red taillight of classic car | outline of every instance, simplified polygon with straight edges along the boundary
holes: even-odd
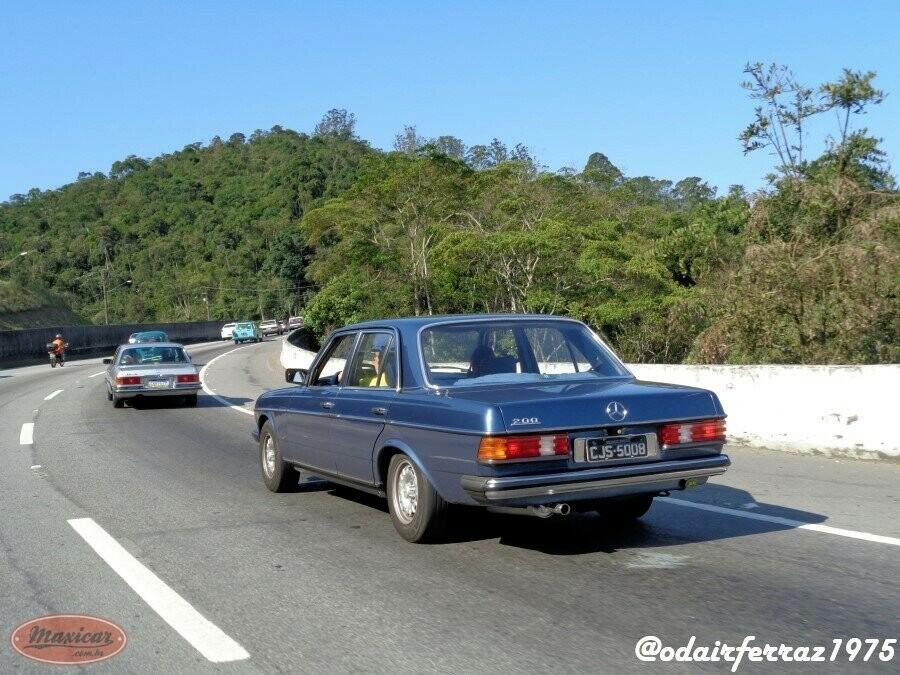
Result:
[[[199,383],[199,376],[196,374],[186,374],[182,375],[177,375],[177,383],[181,384],[184,383]]]
[[[504,461],[539,458],[544,457],[560,457],[567,456],[569,452],[569,444],[567,435],[562,434],[554,435],[496,436],[487,436],[482,438],[478,450],[478,460],[484,462]]]
[[[116,384],[121,386],[124,385],[130,386],[133,385],[141,385],[141,376],[120,376],[116,378]]]
[[[668,424],[658,428],[657,435],[660,446],[668,446],[692,443],[715,442],[722,442],[726,440],[724,419],[712,419],[676,424]]]

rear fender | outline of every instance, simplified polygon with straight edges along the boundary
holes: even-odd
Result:
[[[433,474],[428,470],[416,451],[402,440],[380,436],[376,443],[377,449],[373,457],[373,472],[376,479],[377,487],[384,489],[385,485],[380,466],[388,454],[394,454],[395,449],[408,456],[413,463],[444,500],[446,497],[442,492],[440,485],[434,478]]]

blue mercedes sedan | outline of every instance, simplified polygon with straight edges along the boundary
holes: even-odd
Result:
[[[479,505],[497,512],[547,517],[578,511],[598,511],[606,518],[629,522],[646,514],[655,496],[702,485],[709,477],[724,473],[731,462],[722,452],[725,441],[725,414],[716,394],[702,389],[637,380],[598,335],[580,321],[545,315],[475,315],[394,319],[349,325],[330,335],[307,370],[287,370],[286,377],[294,386],[266,392],[256,400],[254,438],[257,442],[263,481],[274,493],[296,489],[301,472],[386,497],[391,518],[399,534],[412,543],[438,539],[446,523],[450,504]]]

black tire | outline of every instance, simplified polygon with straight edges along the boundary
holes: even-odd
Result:
[[[56,362],[55,360],[51,360],[50,364],[52,369],[56,367]]]
[[[262,478],[266,486],[270,491],[278,493],[289,492],[296,489],[299,481],[299,474],[296,468],[285,462],[278,446],[273,429],[270,423],[266,422],[260,431],[259,454]],[[272,455],[269,459],[271,463],[267,463],[267,448],[271,449]]]
[[[116,397],[114,394],[111,397],[113,407],[119,409],[124,407],[125,401],[123,398]]]
[[[113,400],[113,396],[111,391],[110,390],[108,386],[107,389],[107,399],[108,401],[112,401]]]
[[[386,486],[389,510],[394,527],[403,538],[410,542],[421,543],[438,540],[445,531],[448,517],[448,504],[441,497],[415,464],[407,455],[400,453],[392,457],[388,468]],[[411,511],[409,501],[403,499],[404,489],[400,482],[408,483],[414,476],[415,482],[415,498]]]
[[[197,407],[198,401],[198,394],[192,394],[184,396],[185,405],[188,407]]]

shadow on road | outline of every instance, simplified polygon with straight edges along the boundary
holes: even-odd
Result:
[[[537,518],[532,516],[496,514],[481,508],[457,506],[453,508],[449,531],[439,544],[452,544],[495,539],[502,545],[532,550],[555,556],[566,556],[596,553],[613,553],[619,550],[657,548],[750,536],[770,532],[794,529],[792,525],[755,520],[657,501],[642,519],[628,523],[618,523],[613,519],[598,513],[575,513],[566,517]],[[819,514],[769,504],[757,503],[747,491],[721,485],[709,485],[689,493],[691,501],[739,511],[743,510],[811,524],[824,522],[827,518]],[[386,513],[388,509],[386,499],[321,481],[316,483],[301,484],[299,491],[328,491],[330,495]]]
[[[126,407],[131,407],[142,410],[155,409],[168,409],[183,408],[187,406],[182,397],[178,396],[162,396],[160,397],[151,397],[130,399],[126,401]],[[254,399],[242,397],[222,397],[227,403],[207,395],[200,394],[198,398],[197,409],[220,408],[227,407],[230,405],[240,406]]]

